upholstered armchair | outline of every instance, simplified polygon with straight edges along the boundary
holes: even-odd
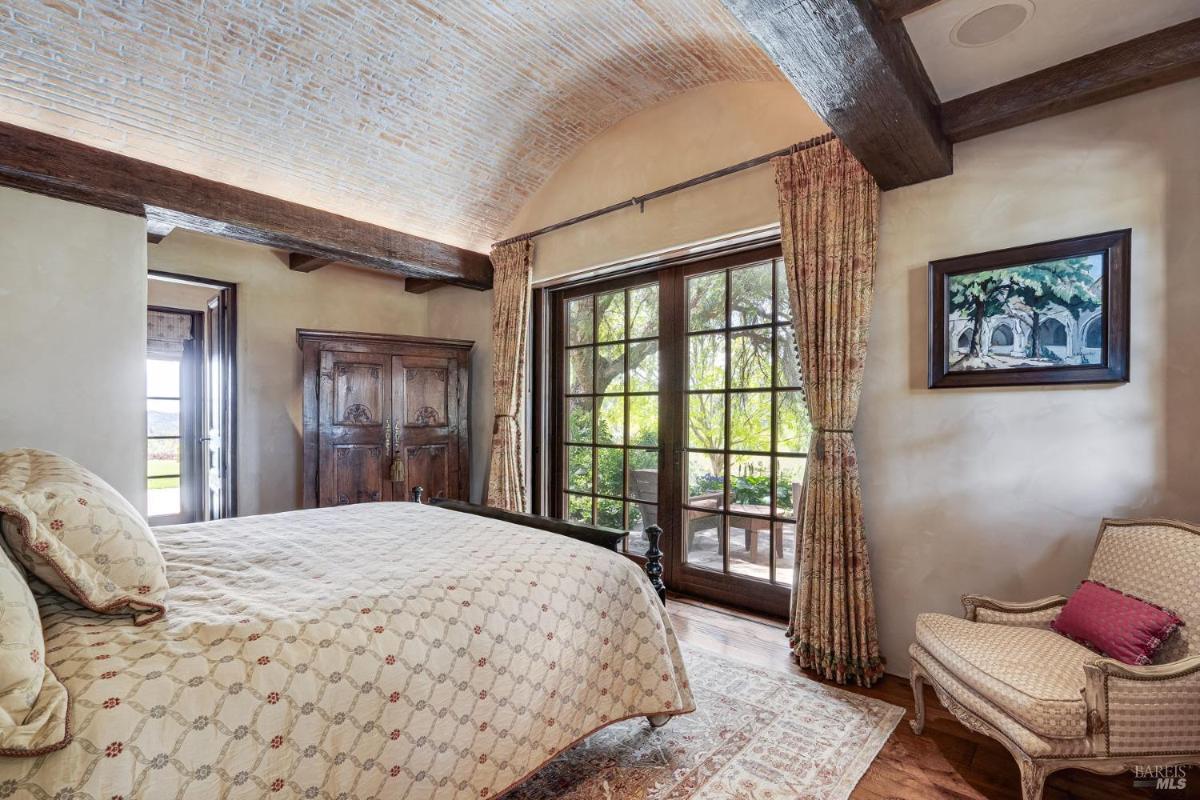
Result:
[[[973,595],[963,596],[965,619],[939,614],[921,614],[916,623],[916,642],[910,646],[912,684],[915,700],[914,732],[921,734],[924,723],[923,682],[929,682],[944,706],[967,727],[999,741],[1012,753],[1020,769],[1024,800],[1040,800],[1046,775],[1058,770],[1076,768],[1109,774],[1141,768],[1200,763],[1200,527],[1170,520],[1103,520],[1089,569],[1089,579],[1172,610],[1185,621],[1166,641],[1152,665],[1134,667],[1101,655],[1049,629],[1067,597],[1057,596],[1026,603],[1011,603]]]

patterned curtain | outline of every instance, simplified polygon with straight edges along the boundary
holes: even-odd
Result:
[[[869,563],[864,533],[859,475],[852,431],[858,408],[867,343],[878,235],[879,190],[873,178],[839,141],[835,139],[774,159],[780,211],[782,244],[797,347],[813,431],[805,477],[788,635],[797,661],[828,679],[871,686],[882,674]]]
[[[525,378],[525,366],[532,265],[532,242],[524,240],[499,244],[492,249],[491,258],[494,269],[493,329],[495,418],[492,438],[490,467],[485,503],[490,506],[512,511],[525,511],[525,487],[520,424]]]

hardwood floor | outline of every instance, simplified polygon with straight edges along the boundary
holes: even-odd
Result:
[[[852,794],[854,800],[932,800],[937,797],[958,800],[1021,800],[1018,772],[1012,757],[1002,746],[961,726],[940,704],[932,691],[926,686],[927,719],[924,736],[915,736],[907,722],[912,718],[913,701],[909,681],[889,675],[871,689],[845,688],[904,707],[908,713]],[[689,599],[672,597],[668,602],[668,611],[680,640],[690,645],[765,667],[805,674],[792,660],[784,635],[784,625],[778,621]],[[1155,791],[1133,788],[1131,774],[1100,776],[1076,769],[1053,774],[1046,785],[1045,800],[1094,800],[1118,798],[1158,798],[1178,800],[1200,797],[1200,772],[1192,777],[1187,791]]]

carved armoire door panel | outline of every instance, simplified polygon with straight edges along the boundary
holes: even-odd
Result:
[[[458,359],[450,357],[411,355],[403,354],[392,357],[392,402],[395,413],[395,445],[397,454],[405,462],[403,490],[407,494],[415,485],[424,487],[427,497],[446,497],[459,498],[460,470],[459,442],[462,411],[462,402]]]
[[[319,377],[319,500],[321,506],[392,500],[393,488],[388,478],[391,455],[391,364],[388,356],[375,353],[326,350],[321,353]]]
[[[425,487],[426,497],[469,498],[469,383],[471,342],[400,335],[298,330],[303,362],[303,487],[305,508],[363,502],[408,500],[414,486]]]

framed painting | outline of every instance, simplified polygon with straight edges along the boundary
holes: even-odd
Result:
[[[1129,281],[1131,230],[1127,229],[930,262],[929,267],[929,388],[1128,382],[1129,378]]]

